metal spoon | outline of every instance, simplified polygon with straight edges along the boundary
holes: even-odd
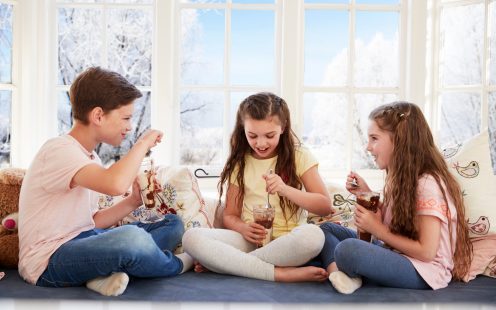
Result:
[[[268,191],[267,193],[267,208],[272,208],[271,204],[270,206],[269,195],[270,195]],[[274,172],[272,171],[274,170],[270,169],[268,174],[270,175]]]

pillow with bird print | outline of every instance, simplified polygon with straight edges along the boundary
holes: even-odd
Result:
[[[496,181],[496,177],[493,172],[490,153],[488,129],[461,144],[451,147],[443,149],[443,154],[453,175],[457,178],[463,193],[466,210],[466,215],[471,237],[479,237],[496,233],[496,206],[495,208],[496,194],[495,187]]]
[[[327,216],[322,216],[311,213],[307,216],[307,223],[319,225],[325,222],[333,222],[352,229],[356,229],[356,226],[354,224],[354,212],[355,208],[356,200],[355,196],[347,191],[345,187],[334,183],[330,182],[326,184],[326,186],[332,201],[335,213]]]

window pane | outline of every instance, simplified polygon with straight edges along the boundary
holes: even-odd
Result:
[[[98,146],[96,150],[104,165],[109,165],[113,163],[129,152],[130,148],[132,147],[143,132],[150,128],[150,92],[142,92],[143,96],[135,101],[132,122],[133,129],[126,135],[126,137],[120,146],[116,147],[103,143]]]
[[[194,91],[196,92],[183,92],[181,95],[180,127],[181,125],[180,152],[180,163],[187,165],[217,165],[221,164],[221,156],[223,133],[223,117],[224,97],[222,92]]]
[[[73,122],[72,117],[71,106],[69,96],[69,91],[63,91],[58,93],[58,109],[57,113],[58,119],[58,130],[59,134],[64,134],[68,132],[72,128]]]
[[[250,4],[274,4],[275,0],[232,0],[233,3]]]
[[[456,7],[452,8],[446,8],[442,11],[440,28],[441,32],[440,71],[441,83],[443,86],[456,85],[465,85],[480,84],[482,77],[483,42],[484,24],[484,4],[476,4]]]
[[[275,19],[273,11],[232,10],[232,26],[231,67],[231,84],[268,85],[274,85],[274,75],[275,27]]]
[[[368,139],[368,129],[369,123],[368,116],[373,109],[381,105],[397,100],[397,96],[393,94],[361,94],[355,96],[355,102],[353,110],[354,115],[353,119],[352,144],[353,149],[352,160],[352,169],[371,169],[376,168],[375,163],[373,159],[366,150]]]
[[[305,3],[349,3],[352,1],[350,0],[305,0]]]
[[[324,86],[345,86],[347,81],[348,51],[349,40],[348,27],[349,12],[345,11],[317,10],[305,10],[305,66],[304,79],[305,85]]]
[[[399,52],[398,36],[399,30],[399,14],[395,12],[357,12],[356,19],[355,62],[354,68],[355,80],[355,86],[362,87],[397,87],[399,70],[398,62]]]
[[[181,53],[181,82],[186,85],[195,84],[222,84],[224,80],[223,75],[225,23],[224,10],[202,10],[186,9],[181,11],[181,44],[182,48]]]
[[[12,12],[13,6],[5,4],[0,4],[0,83],[11,83],[12,80],[11,76],[12,58]]]
[[[481,113],[481,99],[479,94],[469,93],[445,93],[440,96],[441,111],[440,120],[440,138],[439,145],[443,147],[454,144],[458,144],[480,133]]]
[[[151,65],[153,28],[152,21],[153,12],[149,10],[127,9],[110,9],[108,12],[108,24],[107,28],[108,32],[108,68],[121,74],[133,84],[141,86],[151,86]]]
[[[0,167],[10,166],[10,149],[11,145],[10,141],[11,125],[11,102],[12,96],[11,91],[2,90],[0,93]]]
[[[399,0],[356,0],[356,3],[359,4],[397,4],[401,1]]]
[[[325,169],[344,169],[346,161],[346,148],[349,137],[347,133],[348,113],[348,103],[347,96],[343,94],[313,93],[306,93],[304,96],[304,126],[303,135],[301,138],[305,145],[310,148],[312,152],[319,160],[319,166]]]
[[[58,83],[64,85],[70,85],[77,75],[90,66],[101,65],[103,56],[101,53],[103,40],[102,33],[104,28],[102,22],[102,11],[97,9],[65,8],[58,9],[58,50],[59,70]]]
[[[495,174],[496,176],[496,92],[494,92],[489,94],[489,126],[491,155],[494,175]]]
[[[64,3],[114,3],[133,4],[153,4],[153,0],[57,0],[57,2]]]
[[[236,121],[237,111],[241,102],[246,98],[251,95],[255,93],[253,92],[233,92],[232,94],[231,92],[231,97],[230,116],[228,117],[229,121],[229,127],[228,129],[229,135],[233,132],[235,123]]]
[[[153,0],[105,0],[106,3],[115,3],[132,4],[153,4]]]
[[[225,0],[181,0],[182,3],[224,3],[227,1]]]
[[[490,14],[489,12],[490,17],[489,21],[494,25],[490,28],[491,32],[490,53],[490,67],[489,65],[490,71],[490,82],[492,85],[496,85],[496,26],[494,26],[496,22],[496,1],[495,1],[490,4]]]

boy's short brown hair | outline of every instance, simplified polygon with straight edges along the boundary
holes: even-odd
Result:
[[[123,76],[117,73],[97,67],[90,67],[79,75],[72,84],[70,88],[70,99],[72,110],[73,119],[80,121],[84,124],[88,124],[88,113],[96,107],[100,107],[106,113],[125,105],[129,104],[134,100],[141,97],[142,93],[133,85],[126,80]]]

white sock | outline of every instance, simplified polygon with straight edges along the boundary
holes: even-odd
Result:
[[[86,283],[87,288],[94,291],[106,296],[118,296],[122,294],[125,290],[129,281],[129,278],[127,274],[123,272],[117,272],[119,273],[114,273],[109,276],[96,278],[91,280]]]
[[[183,268],[181,272],[180,272],[181,274],[189,270],[193,267],[194,261],[192,257],[188,254],[185,252],[178,254],[175,255],[182,261],[183,265]]]
[[[329,279],[334,288],[339,292],[343,294],[350,294],[362,286],[362,281],[361,277],[357,277],[353,278],[350,277],[346,274],[340,271],[336,271],[329,274]]]

